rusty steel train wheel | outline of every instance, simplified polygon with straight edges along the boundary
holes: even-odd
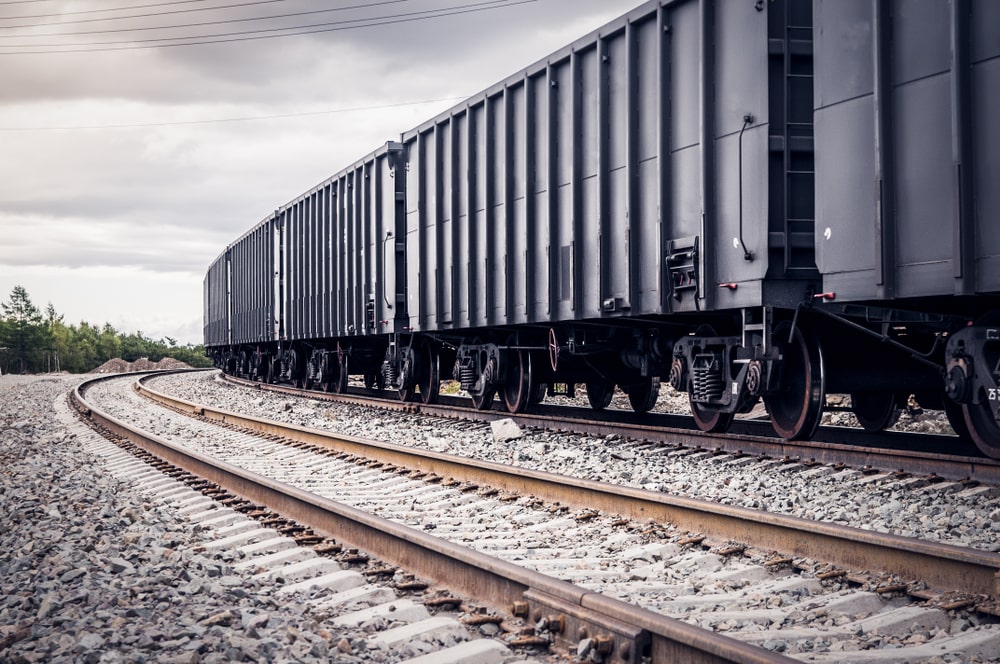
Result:
[[[488,388],[481,395],[471,394],[470,395],[473,405],[476,409],[483,411],[488,410],[492,407],[496,393],[496,388]]]
[[[901,411],[897,395],[891,392],[851,392],[852,411],[862,426],[867,431],[876,432],[884,430],[892,426],[898,421]]]
[[[660,389],[660,381],[658,377],[641,377],[635,382],[620,386],[629,398],[630,405],[636,413],[645,413],[651,410],[654,406],[658,398]]]
[[[548,390],[548,384],[539,382],[535,386],[530,399],[530,405],[534,406],[542,403],[544,400]]]
[[[497,367],[495,358],[488,357],[486,353],[481,351],[477,364],[482,375],[476,377],[477,381],[481,381],[485,386],[482,392],[478,394],[470,391],[470,396],[474,407],[478,410],[483,411],[488,410],[492,407],[497,391],[495,384],[495,377],[497,374]],[[481,346],[485,341],[479,337],[474,337],[472,341],[472,346]]]
[[[802,440],[811,438],[818,427],[825,402],[825,377],[822,352],[818,339],[800,326],[795,328],[789,340],[791,325],[786,321],[778,325],[774,332],[774,337],[783,357],[781,369],[781,384],[778,392],[763,397],[774,430],[786,440]]]
[[[402,357],[399,380],[398,395],[401,401],[406,402],[413,402],[416,398],[416,377],[419,370],[417,354],[411,343],[411,346],[403,349],[401,353]]]
[[[293,350],[288,352],[286,357],[289,367],[289,377],[292,384],[296,389],[304,389],[306,382],[306,375],[304,363],[298,351]]]
[[[420,359],[417,363],[416,383],[422,403],[427,404],[437,403],[440,386],[440,356],[430,340],[423,338],[419,342],[417,353]]]
[[[332,383],[332,392],[339,394],[346,393],[348,387],[349,371],[348,355],[338,347],[338,351],[333,357],[334,371]]]
[[[1000,458],[1000,427],[993,415],[992,409],[995,402],[988,400],[987,395],[982,393],[978,404],[974,403],[965,404],[961,407],[969,436],[982,453],[992,458]]]
[[[728,430],[734,418],[734,413],[726,413],[719,411],[703,408],[700,404],[690,401],[689,403],[691,412],[697,426],[702,431],[708,433],[722,433]]]
[[[962,405],[955,402],[946,396],[944,396],[942,403],[949,423],[956,434],[962,439],[966,441],[973,441],[972,435],[966,422],[965,415]]]
[[[588,401],[592,409],[598,411],[606,409],[611,403],[613,397],[615,386],[614,382],[602,381],[594,381],[585,383]]]
[[[1000,396],[981,387],[978,396],[978,403],[966,403],[961,406],[964,422],[970,438],[982,453],[992,458],[1000,458],[1000,427],[993,413],[993,409],[998,406],[997,400]],[[1000,366],[1000,345],[996,340],[987,341],[982,351],[986,366],[978,369],[985,372],[997,371]],[[995,327],[1000,326],[1000,311],[992,311],[977,319],[976,325]]]
[[[507,375],[503,384],[503,397],[508,411],[512,413],[522,413],[527,411],[531,404],[532,396],[536,388],[536,384],[533,375],[532,356],[530,352],[526,350],[509,351],[507,365]],[[516,343],[513,339],[510,343]]]
[[[333,392],[333,382],[335,371],[334,362],[330,353],[324,353],[321,358],[319,368],[319,388],[325,392]]]

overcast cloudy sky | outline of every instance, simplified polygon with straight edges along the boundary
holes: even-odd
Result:
[[[24,286],[39,309],[51,303],[68,323],[110,323],[120,330],[197,344],[202,340],[202,281],[206,268],[225,246],[274,209],[404,131],[637,6],[638,0],[183,0],[0,0],[0,301],[7,301],[15,284]]]

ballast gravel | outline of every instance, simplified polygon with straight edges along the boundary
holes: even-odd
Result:
[[[216,372],[166,375],[155,379],[150,387],[192,401],[211,404],[219,408],[329,431],[567,475],[845,525],[1000,553],[1000,488],[987,486],[967,488],[958,483],[945,482],[930,484],[920,478],[898,479],[886,474],[867,476],[852,468],[838,472],[829,466],[808,467],[801,464],[718,456],[707,452],[673,451],[612,436],[603,438],[530,430],[519,436],[494,436],[491,425],[381,411],[371,407],[289,398],[224,383]]]
[[[204,536],[172,508],[149,500],[130,484],[104,471],[100,458],[87,450],[89,430],[71,427],[57,416],[67,391],[80,380],[76,377],[36,378],[0,376],[0,662],[166,663],[277,662],[398,662],[405,654],[367,648],[366,629],[335,626],[310,613],[306,605],[283,597],[235,570],[231,552],[214,553],[202,546]]]

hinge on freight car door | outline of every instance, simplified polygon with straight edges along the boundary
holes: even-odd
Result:
[[[696,235],[688,238],[684,238],[668,241],[667,248],[666,263],[670,279],[671,296],[678,302],[682,300],[685,291],[692,291],[692,295],[697,295],[698,281],[698,253],[699,239]]]

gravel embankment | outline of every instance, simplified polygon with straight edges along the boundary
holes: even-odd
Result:
[[[213,373],[168,376],[156,379],[153,387],[192,401],[202,401],[226,409],[305,426],[541,470],[775,512],[991,551],[1000,551],[1000,492],[994,486],[965,489],[959,484],[943,483],[922,487],[919,479],[897,481],[886,477],[866,477],[851,469],[838,473],[827,467],[808,470],[803,466],[741,459],[728,461],[699,454],[665,454],[615,437],[601,438],[531,431],[519,439],[496,441],[488,425],[390,413],[372,408],[294,399],[262,393],[224,383]]]
[[[148,501],[135,487],[104,471],[100,458],[88,452],[89,431],[68,421],[62,399],[77,377],[31,378],[3,376],[0,383],[0,662],[276,662],[283,661],[394,662],[400,654],[365,649],[367,633],[361,629],[334,628],[319,622],[300,603],[271,596],[270,589],[234,571],[226,554],[198,552],[204,536],[170,507]]]

